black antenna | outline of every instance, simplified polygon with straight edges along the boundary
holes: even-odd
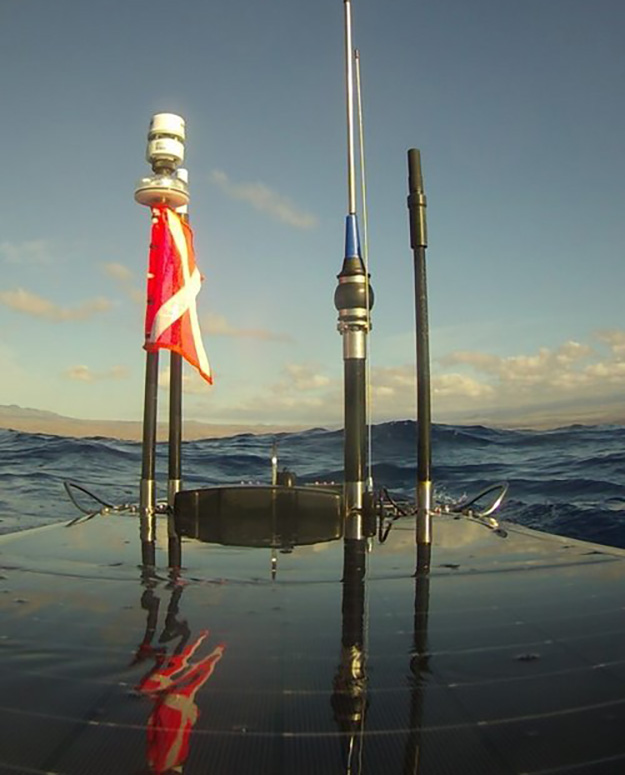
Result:
[[[417,514],[416,539],[418,548],[417,565],[429,567],[430,558],[431,534],[431,428],[429,334],[425,251],[427,246],[426,207],[426,197],[424,191],[420,151],[416,149],[409,149],[408,154],[409,188],[408,205],[410,216],[410,227],[411,245],[414,257],[415,283],[417,379],[417,418],[418,422],[417,467],[417,483],[416,492]]]

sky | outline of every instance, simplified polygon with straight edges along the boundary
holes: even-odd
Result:
[[[187,121],[187,155],[197,262],[205,278],[197,306],[214,375],[213,387],[185,368],[184,416],[204,422],[339,425],[342,421],[342,349],[333,297],[342,261],[347,207],[342,1],[164,0],[0,0],[0,79],[4,183],[0,189],[0,404],[17,404],[80,418],[123,420],[141,419],[144,375],[143,326],[150,214],[132,200],[135,183],[150,172],[144,149],[151,114],[177,112]],[[514,422],[625,418],[621,398],[625,392],[625,97],[625,3],[615,0],[353,0],[354,42],[361,54],[368,209],[368,248],[375,301],[370,347],[373,422],[415,417],[414,280],[408,230],[406,150],[421,149],[428,205],[428,278],[434,420],[445,422]],[[166,412],[168,355],[161,355],[160,407]]]

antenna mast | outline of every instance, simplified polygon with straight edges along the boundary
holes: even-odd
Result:
[[[354,143],[354,82],[350,0],[344,0],[346,100],[347,108],[347,161],[348,213],[346,219],[345,254],[334,297],[335,306],[338,311],[338,330],[343,340],[344,382],[344,493],[345,539],[360,539],[364,537],[363,515],[364,495],[366,488],[367,450],[367,393],[366,382],[367,336],[370,329],[370,310],[373,304],[373,294],[362,258],[356,211],[356,187]]]
[[[428,309],[427,298],[426,265],[427,232],[426,217],[426,199],[423,182],[420,151],[413,148],[408,151],[409,192],[408,201],[411,244],[414,256],[416,323],[418,449],[417,454],[417,516],[416,531],[417,553],[417,572],[426,571],[430,565],[432,534],[431,508],[432,504],[431,455],[431,398]]]

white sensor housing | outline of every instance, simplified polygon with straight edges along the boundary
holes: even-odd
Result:
[[[160,113],[153,116],[150,123],[146,159],[151,164],[154,176],[142,178],[136,186],[134,197],[138,203],[150,207],[164,204],[174,209],[185,208],[189,203],[188,178],[187,170],[178,167],[184,159],[185,122],[182,117],[169,113]]]
[[[165,170],[171,173],[184,161],[185,123],[183,118],[177,115],[168,113],[160,113],[153,116],[150,123],[146,156],[147,161],[151,164],[155,172]]]

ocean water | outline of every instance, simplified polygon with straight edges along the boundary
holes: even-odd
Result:
[[[487,485],[507,481],[510,491],[498,516],[544,531],[625,548],[625,427],[613,425],[588,426],[574,425],[547,431],[504,430],[478,426],[435,425],[433,433],[433,473],[436,499],[450,503],[475,494]],[[75,517],[79,513],[64,492],[63,481],[79,483],[110,503],[137,503],[141,461],[141,444],[106,438],[74,438],[0,430],[0,534]],[[342,481],[342,431],[314,429],[302,433],[256,436],[247,433],[229,438],[207,439],[183,443],[183,479],[186,488],[228,483],[269,482],[272,444],[277,440],[279,465],[295,472],[299,483],[315,481]],[[416,427],[412,420],[377,424],[373,429],[373,474],[376,487],[386,487],[395,496],[409,498],[414,494],[416,463]],[[159,496],[164,498],[167,475],[166,443],[157,445],[157,479],[162,485]],[[93,502],[83,498],[84,507],[93,507]]]

